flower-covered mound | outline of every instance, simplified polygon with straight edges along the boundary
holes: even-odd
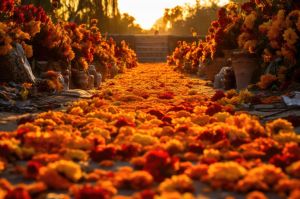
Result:
[[[235,193],[242,193],[249,199],[269,197],[267,192],[273,194],[271,198],[278,196],[291,199],[300,198],[300,136],[296,134],[292,125],[287,120],[279,119],[262,125],[256,117],[235,111],[235,104],[249,100],[251,94],[246,91],[239,93],[232,91],[225,93],[219,91],[215,93],[203,80],[189,78],[172,70],[166,64],[143,64],[111,80],[108,80],[92,99],[77,101],[64,112],[56,112],[52,111],[39,114],[35,119],[22,124],[13,132],[0,132],[0,170],[1,174],[0,185],[0,198],[74,198],[78,199],[95,198],[134,198],[138,199],[181,198],[194,198],[213,190],[221,190],[230,191],[230,195],[219,195],[211,198],[232,198]]]

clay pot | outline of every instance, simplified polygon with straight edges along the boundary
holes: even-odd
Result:
[[[77,88],[86,90],[89,89],[90,84],[89,86],[90,81],[89,78],[90,80],[88,73],[86,71],[72,70],[72,79],[73,85]]]
[[[70,86],[70,71],[69,70],[65,70],[62,74],[64,79],[64,90],[69,90]]]
[[[192,68],[192,64],[191,61],[186,60],[185,62],[184,60],[184,67],[183,65],[184,72],[191,72]]]
[[[93,89],[94,88],[94,84],[95,80],[94,75],[88,75],[88,84],[87,89]]]
[[[110,69],[110,77],[113,78],[118,74],[118,67],[116,63],[112,63]]]
[[[102,81],[105,81],[108,77],[109,79],[109,72],[108,67],[102,64],[98,61],[94,61],[96,62],[93,62],[93,66],[94,65],[96,70],[99,75],[100,72],[102,79]]]
[[[233,68],[236,80],[236,85],[238,90],[246,89],[251,82],[252,78],[254,73],[259,67],[258,59],[253,55],[251,55],[242,51],[234,51],[232,55],[232,68]]]
[[[205,67],[204,72],[208,80],[214,81],[215,75],[218,74],[222,67],[226,66],[226,59],[223,57],[217,57],[213,59],[211,63],[207,64],[205,64]]]
[[[94,76],[94,87],[97,88],[101,85],[102,79],[102,78],[101,74],[97,72],[95,67],[94,65],[90,65],[89,68],[89,74]]]

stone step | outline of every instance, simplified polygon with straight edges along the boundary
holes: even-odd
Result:
[[[157,51],[164,52],[168,52],[168,48],[166,47],[153,47],[155,46],[149,47],[143,47],[139,46],[135,48],[136,52],[148,52]]]
[[[140,41],[150,40],[161,41],[168,41],[168,37],[164,36],[136,36],[136,38],[135,38],[137,42]]]
[[[165,62],[166,60],[166,58],[158,57],[146,57],[142,58],[140,57],[139,56],[138,61],[142,63],[149,62]]]
[[[150,42],[138,43],[134,44],[139,47],[168,47],[168,43],[162,42],[156,43],[149,41]]]
[[[168,38],[164,36],[137,36],[136,38],[135,49],[139,62],[165,62],[168,54],[169,49],[168,48]]]
[[[159,52],[160,51],[156,52],[136,52],[137,56],[140,57],[165,57],[169,54],[167,52],[163,53],[164,52]]]

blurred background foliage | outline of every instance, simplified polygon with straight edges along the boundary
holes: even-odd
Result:
[[[99,27],[102,33],[117,34],[151,34],[155,31],[157,31],[161,34],[184,35],[205,35],[211,22],[216,19],[216,11],[218,8],[218,4],[220,0],[207,0],[205,6],[201,5],[201,0],[195,0],[196,4],[193,6],[187,5],[170,8],[165,9],[165,13],[154,25],[151,30],[143,30],[139,25],[135,23],[135,18],[127,13],[120,14],[118,4],[118,0],[21,0],[21,4],[33,4],[37,6],[41,6],[46,10],[48,14],[53,16],[53,20],[61,20],[79,23],[88,23],[93,18],[99,19]],[[236,2],[241,3],[247,0],[233,0]]]

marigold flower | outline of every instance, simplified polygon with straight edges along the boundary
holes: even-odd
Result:
[[[252,30],[254,26],[255,22],[257,18],[257,13],[254,11],[253,11],[248,15],[247,15],[245,19],[244,24],[247,29]]]
[[[237,128],[236,126],[229,125],[231,126],[227,126],[226,130],[228,139],[230,140],[232,144],[238,143],[237,144],[242,142],[242,141],[246,140],[250,137],[246,130],[244,129]]]
[[[259,82],[256,84],[260,87],[258,88],[265,89],[266,89],[270,87],[273,83],[277,81],[277,77],[271,74],[264,74],[266,75],[262,75],[260,78],[260,82]]]
[[[251,193],[247,194],[246,199],[267,199],[267,197],[264,193],[257,191],[252,191],[254,192],[249,192]]]
[[[161,99],[173,99],[174,97],[174,93],[169,91],[167,92],[160,93],[158,97]]]
[[[74,160],[86,161],[88,159],[88,155],[85,151],[77,149],[67,149],[64,154],[64,157],[69,159]]]
[[[210,165],[208,169],[208,175],[211,180],[219,180],[231,182],[234,182],[246,175],[247,171],[246,169],[237,163],[235,162],[227,161],[229,162],[221,162],[215,163]]]
[[[12,189],[14,190],[9,190],[5,196],[4,199],[31,199],[31,197],[27,190],[25,190],[25,189],[21,187],[17,187],[17,188]]]
[[[283,192],[287,193],[293,191],[291,190],[295,190],[300,189],[300,180],[298,179],[281,179],[275,187],[275,191],[278,192]]]
[[[98,146],[91,152],[90,157],[91,157],[93,161],[99,161],[97,162],[104,160],[113,160],[111,159],[115,158],[116,154],[116,148],[113,146],[102,146],[100,145]]]
[[[26,173],[26,177],[32,178],[36,178],[38,176],[39,172],[39,170],[42,166],[43,165],[39,162],[35,161],[29,161],[27,164]]]
[[[156,150],[152,151],[149,151],[145,156],[145,160],[144,170],[149,172],[154,178],[157,181],[161,181],[166,177],[170,176],[177,168],[177,163],[178,159],[176,158],[171,157],[168,153],[162,150]]]
[[[293,190],[288,199],[298,199],[300,196],[300,189],[297,189]]]
[[[296,51],[295,47],[291,46],[289,46],[286,44],[284,44],[281,48],[281,52],[280,50],[281,55],[287,59],[292,63],[295,63],[296,59],[295,61],[295,52],[296,54],[295,50]]]
[[[158,142],[158,139],[157,138],[150,135],[145,134],[135,133],[132,138],[131,141],[137,143],[138,143],[144,146],[149,145],[150,145],[154,144]]]
[[[283,34],[283,37],[286,42],[287,42],[288,46],[292,47],[297,41],[299,38],[299,37],[293,28],[289,28],[285,30]]]
[[[39,171],[39,177],[38,179],[45,183],[48,187],[56,189],[67,189],[72,185],[69,180],[68,180],[60,175],[58,172],[53,169],[51,169],[47,167],[42,167]]]
[[[222,107],[219,103],[213,102],[209,104],[205,113],[206,114],[210,116],[213,116],[214,114],[222,111]]]
[[[13,11],[14,7],[14,2],[15,4],[14,0],[3,0],[2,2],[1,0],[0,7],[0,13],[3,13],[1,12],[5,13]]]
[[[271,26],[272,21],[270,20],[267,22],[262,23],[259,27],[259,31],[263,33],[267,33],[269,30]]]
[[[298,162],[295,162],[286,168],[287,173],[294,177],[299,178],[300,178],[300,161],[296,161]]]
[[[298,10],[292,10],[287,16],[286,18],[286,22],[285,20],[287,26],[290,27],[292,27],[295,21],[296,23],[300,17],[300,11]]]
[[[245,32],[241,33],[238,37],[238,43],[239,47],[243,48],[247,40],[248,41],[251,37],[251,35],[249,33]]]
[[[280,133],[286,133],[293,132],[294,130],[294,128],[292,124],[286,120],[282,119],[277,119],[271,122],[267,123],[266,128],[267,133],[271,135],[276,135]]]
[[[83,186],[71,188],[75,199],[84,199],[88,198],[93,199],[110,199],[116,193],[112,193],[111,190],[108,189],[108,187],[98,186],[99,185],[94,186],[90,185],[85,185]],[[116,192],[115,188],[114,191]]]
[[[73,115],[82,115],[84,111],[83,110],[82,108],[78,107],[73,107],[70,111],[69,113]]]
[[[270,42],[270,46],[274,49],[279,49],[277,50],[281,49],[282,46],[281,43],[277,42],[279,41],[273,40],[271,41]],[[282,51],[277,51],[276,53],[277,55],[281,55],[281,52]],[[278,54],[279,52],[280,54]]]
[[[174,175],[170,178],[165,179],[163,182],[161,182],[158,188],[158,189],[161,193],[168,192],[172,192],[177,191],[181,193],[190,192],[194,192],[194,187],[193,182],[188,176],[183,174],[184,175]]]
[[[218,122],[225,122],[227,118],[231,116],[228,112],[219,112],[213,115],[213,117],[217,119]]]
[[[179,140],[173,139],[169,141],[165,144],[165,146],[166,150],[171,154],[173,154],[181,152],[185,149],[184,148],[183,142],[182,144]]]
[[[294,132],[282,132],[278,134],[272,136],[274,140],[278,141],[280,143],[284,143],[295,142],[300,143],[300,135],[299,135]]]
[[[249,170],[244,178],[238,182],[237,189],[237,190],[242,191],[248,191],[253,189],[257,189],[266,191],[270,189],[270,186],[272,186],[276,184],[279,180],[284,179],[287,177],[281,169],[270,164],[263,164],[263,165],[255,167]]]
[[[88,63],[85,58],[81,57],[80,56],[78,63],[79,61],[79,63],[83,70],[87,70],[89,66]]]
[[[191,116],[191,121],[195,124],[199,125],[200,126],[204,126],[210,122],[210,116],[206,115],[196,115],[192,117]]]
[[[10,52],[12,52],[10,51],[14,48],[9,44],[4,45],[0,46],[0,56],[4,56],[8,54]]]
[[[251,53],[255,53],[255,51],[258,41],[256,40],[249,40],[245,42],[243,48]]]
[[[144,189],[151,186],[153,183],[153,177],[148,172],[144,171],[137,171],[130,174],[129,177],[130,186],[135,189]]]
[[[55,162],[48,165],[49,168],[57,171],[58,172],[62,173],[69,179],[75,182],[79,180],[82,176],[82,172],[80,166],[72,161],[62,160]]]
[[[220,158],[221,154],[219,150],[213,149],[204,149],[203,153],[203,157],[208,158],[212,158],[218,160]]]
[[[31,21],[26,24],[25,25],[27,32],[31,35],[29,36],[33,37],[38,33],[39,33],[41,29],[40,25],[41,27],[41,21],[35,21],[33,20]]]
[[[222,98],[226,96],[224,92],[220,90],[217,90],[213,96],[211,98],[212,101],[217,101]]]
[[[208,169],[208,165],[204,164],[200,164],[193,166],[189,168],[186,171],[185,169],[185,174],[189,176],[190,178],[198,180],[202,178],[200,177],[206,176],[207,174]]]

